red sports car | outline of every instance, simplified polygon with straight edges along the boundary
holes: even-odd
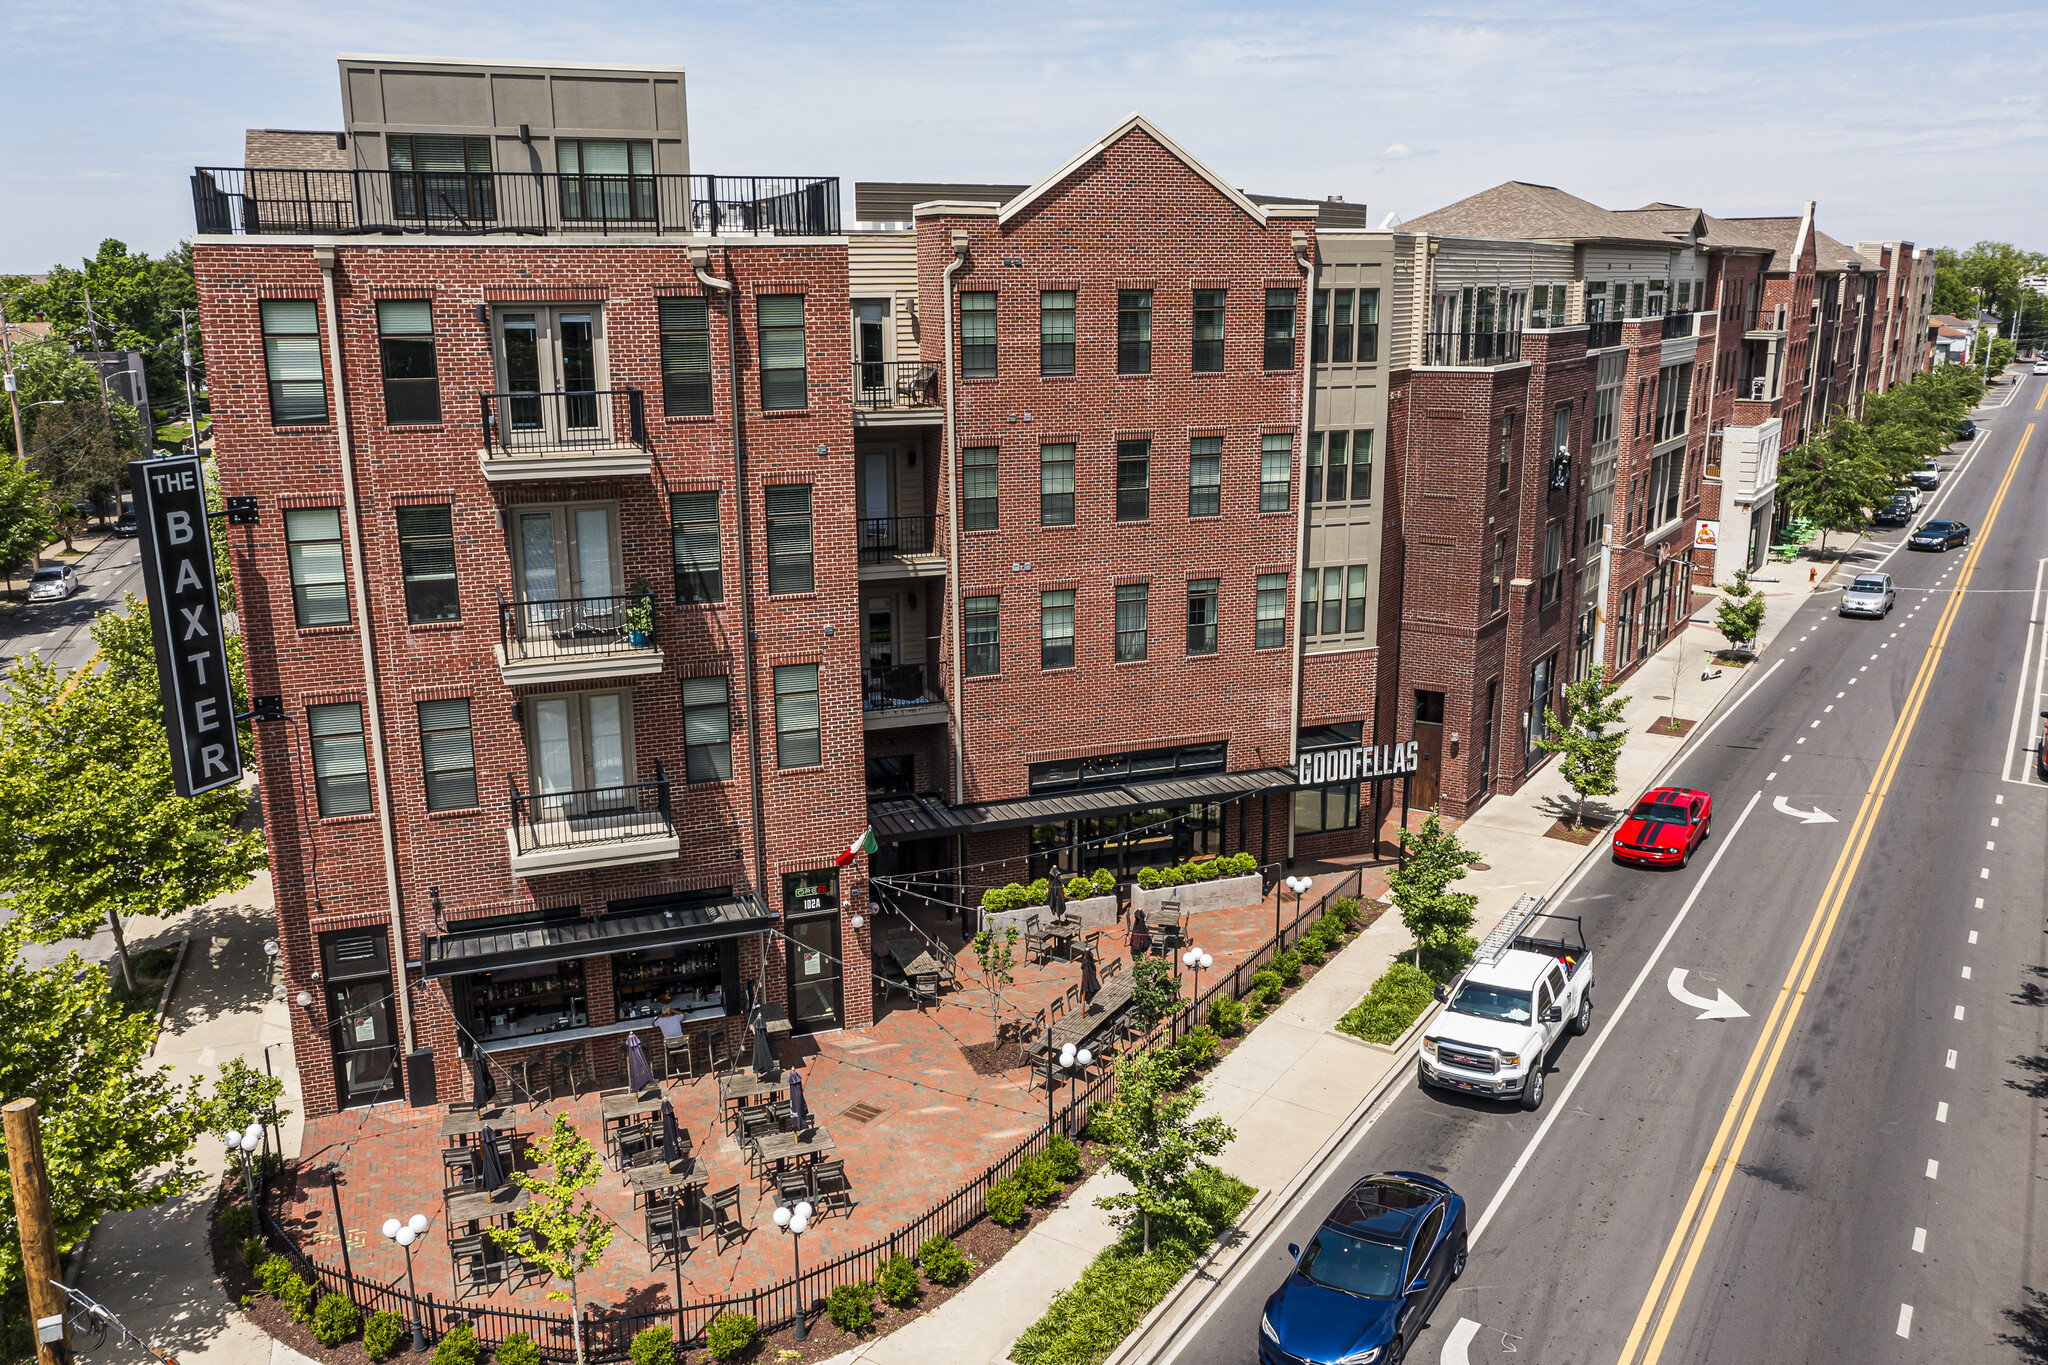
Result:
[[[1662,786],[1645,794],[1622,824],[1611,843],[1615,860],[1641,866],[1686,866],[1695,850],[1708,834],[1712,815],[1712,797],[1708,792]]]

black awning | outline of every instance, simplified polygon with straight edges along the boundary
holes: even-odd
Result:
[[[1008,829],[1146,809],[1233,801],[1262,792],[1289,788],[1295,783],[1292,769],[1272,768],[1241,772],[1193,775],[1078,789],[992,803],[952,807],[932,795],[890,795],[869,802],[870,821],[880,842],[894,842],[946,835]]]
[[[629,913],[569,919],[430,937],[424,941],[423,974],[429,978],[454,976],[506,967],[532,965],[716,940],[765,931],[776,919],[751,898],[736,897],[717,901],[679,901],[667,908],[652,907]]]

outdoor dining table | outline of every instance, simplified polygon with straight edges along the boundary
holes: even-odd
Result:
[[[1120,975],[1103,983],[1098,991],[1092,1008],[1086,1008],[1067,1014],[1029,1046],[1028,1052],[1035,1057],[1049,1050],[1058,1050],[1070,1042],[1077,1047],[1084,1045],[1113,1024],[1130,1003],[1132,995],[1132,981],[1130,975]]]
[[[1084,930],[1077,921],[1057,919],[1041,926],[1041,932],[1056,944],[1062,957],[1071,957],[1074,942]]]
[[[758,1159],[765,1168],[782,1162],[830,1153],[837,1150],[836,1142],[822,1127],[813,1125],[806,1139],[799,1141],[797,1133],[777,1132],[764,1134],[756,1140]]]
[[[729,1122],[747,1102],[782,1093],[786,1088],[786,1082],[782,1078],[766,1079],[758,1077],[749,1070],[721,1075],[718,1079],[722,1116]]]
[[[509,1138],[514,1131],[501,1125],[506,1115],[502,1109],[494,1109],[487,1114],[481,1115],[473,1109],[464,1109],[444,1115],[438,1131],[439,1137],[443,1139],[474,1139],[485,1125],[496,1129],[500,1138]]]
[[[887,950],[906,976],[913,978],[921,974],[938,973],[941,969],[940,963],[932,956],[925,941],[912,932],[898,930],[887,935],[885,942]]]
[[[630,1169],[627,1173],[627,1183],[637,1202],[645,1197],[677,1191],[686,1191],[692,1187],[707,1184],[709,1177],[708,1169],[702,1159],[691,1157],[678,1162],[675,1171],[660,1163]]]
[[[490,1193],[479,1190],[449,1196],[446,1202],[447,1221],[452,1225],[505,1217],[526,1206],[530,1197],[524,1188],[513,1188],[508,1196],[493,1200]]]

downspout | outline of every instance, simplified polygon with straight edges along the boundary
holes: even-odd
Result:
[[[952,722],[953,805],[964,803],[964,712],[962,689],[964,639],[962,635],[958,523],[959,519],[954,490],[956,441],[954,323],[953,291],[956,272],[968,263],[969,239],[965,229],[952,229],[950,243],[955,258],[942,271],[944,317],[943,332],[946,383],[942,491],[948,531],[948,587],[947,618],[952,637],[949,676]]]
[[[1309,336],[1301,352],[1303,375],[1295,456],[1301,470],[1297,491],[1297,552],[1292,595],[1295,603],[1296,625],[1290,683],[1288,766],[1297,764],[1302,702],[1302,687],[1305,664],[1305,643],[1302,599],[1309,523],[1307,442],[1309,437],[1313,375],[1313,336]],[[1313,270],[1307,233],[1297,230],[1291,234],[1295,262],[1302,273],[1303,289],[1297,304],[1297,318],[1307,315],[1313,327],[1313,310],[1303,308],[1312,301]],[[1295,827],[1290,803],[1289,809],[1286,862],[1291,867],[1295,852]]]
[[[416,1050],[407,966],[410,953],[405,933],[397,863],[392,791],[388,766],[365,566],[365,554],[342,358],[342,335],[338,320],[334,273],[336,265],[336,246],[326,244],[313,247],[321,272],[329,361],[329,384],[333,394],[336,432],[342,476],[352,584],[358,604],[357,627],[367,699],[370,757],[377,785],[378,826],[384,865],[402,1038],[407,1053]]]
[[[750,497],[740,381],[740,343],[737,294],[733,282],[708,274],[709,247],[691,246],[689,255],[699,284],[725,295],[731,380],[731,429],[735,472],[743,668],[745,672],[746,718],[749,752],[749,795],[757,902],[764,911],[773,911],[765,897],[769,870],[766,856],[765,811],[761,780],[761,751],[757,669],[757,636],[754,626],[752,601],[753,583],[750,564]]]

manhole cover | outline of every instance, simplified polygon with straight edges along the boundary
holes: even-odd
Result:
[[[885,1112],[883,1108],[866,1102],[858,1102],[839,1112],[843,1116],[863,1125],[871,1122]]]

